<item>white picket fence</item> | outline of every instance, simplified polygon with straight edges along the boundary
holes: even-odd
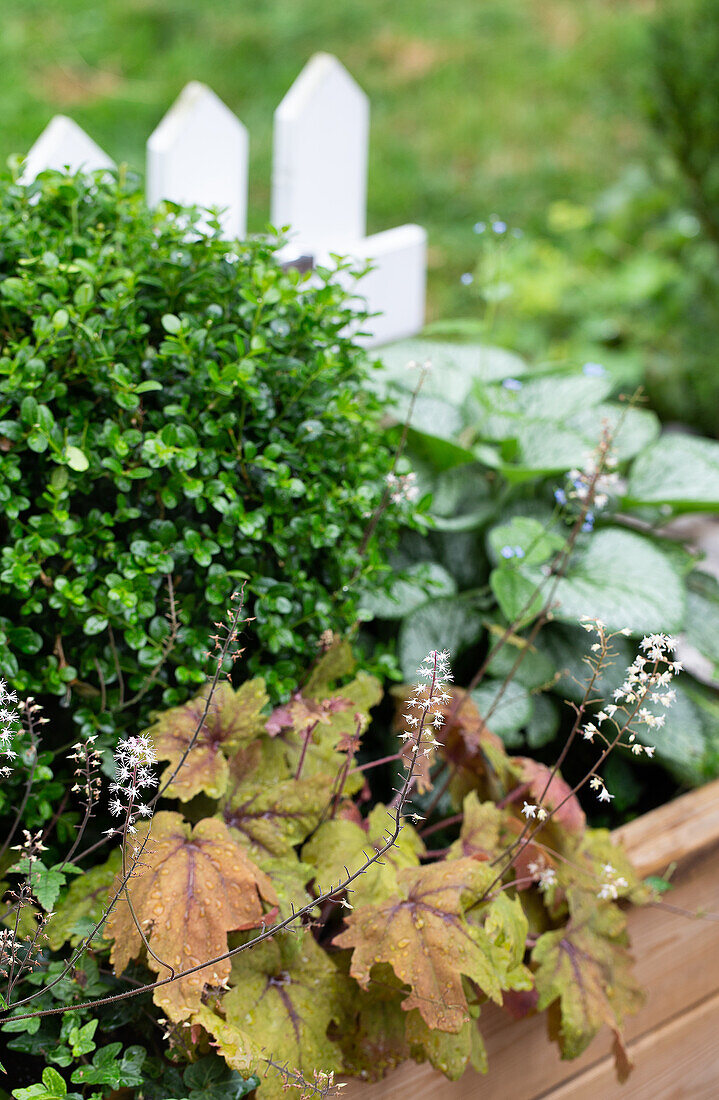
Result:
[[[369,134],[369,99],[338,60],[327,53],[318,53],[309,61],[276,110],[274,120],[271,223],[277,227],[290,226],[289,242],[280,257],[285,261],[308,255],[316,266],[328,264],[332,253],[349,257],[358,264],[372,263],[374,269],[353,288],[377,317],[364,325],[371,346],[417,334],[424,324],[426,269],[426,231],[413,223],[366,237],[366,206]],[[188,84],[147,141],[146,192],[150,206],[167,199],[180,203],[222,208],[226,236],[243,238],[246,230],[249,156],[249,136],[245,126],[208,86],[195,82]],[[28,152],[22,178],[31,182],[43,169],[95,170],[115,167],[112,160],[70,117],[55,116]]]

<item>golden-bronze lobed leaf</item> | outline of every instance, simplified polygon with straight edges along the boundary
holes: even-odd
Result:
[[[537,1008],[541,1011],[558,1002],[560,1013],[559,1041],[563,1059],[579,1057],[604,1024],[619,1036],[624,1016],[638,1010],[643,1002],[643,996],[632,973],[630,955],[627,949],[626,918],[615,905],[599,902],[593,893],[570,896],[571,917],[566,927],[545,933],[539,937],[531,954],[539,996]],[[620,1057],[617,1063],[619,1075],[626,1073],[626,1062]],[[621,1052],[623,1046],[619,1042],[616,1049]]]
[[[317,699],[326,697],[337,681],[353,673],[357,663],[353,655],[350,643],[335,635],[329,647],[316,663],[303,690],[303,694],[311,698]]]
[[[292,778],[276,781],[256,779],[235,785],[231,784],[226,796],[220,804],[218,817],[231,829],[234,838],[245,846],[254,859],[264,859],[271,856],[283,856],[292,852],[295,846],[303,841],[319,823],[323,812],[327,808],[331,781],[330,774],[296,780]]]
[[[320,826],[302,850],[302,860],[315,868],[315,878],[323,889],[328,889],[347,877],[347,869],[351,872],[358,870],[370,855],[381,848],[386,841],[387,830],[394,828],[394,818],[383,804],[379,802],[361,825],[347,819],[339,818],[325,822]],[[352,885],[351,901],[354,906],[383,902],[398,892],[397,872],[400,868],[418,866],[420,855],[424,853],[425,847],[416,830],[405,822],[397,842],[378,862],[373,864]]]
[[[251,741],[263,731],[264,721],[261,713],[268,700],[263,679],[246,681],[236,691],[227,683],[220,683],[213,694],[208,712],[190,752],[176,777],[166,791],[166,796],[187,802],[203,791],[212,798],[220,798],[226,789],[228,780],[227,758],[243,745]],[[161,786],[167,781],[187,750],[202,718],[210,689],[208,685],[195,697],[183,705],[160,714],[149,732],[159,759],[170,762],[160,781]]]
[[[447,853],[446,859],[472,858],[478,861],[492,861],[503,849],[500,840],[504,815],[494,802],[480,802],[476,791],[470,791],[464,799],[462,824],[459,838],[450,847]]]
[[[267,1058],[312,1082],[314,1071],[337,1072],[343,1068],[341,1051],[337,1043],[327,1035],[330,1025],[342,1028],[352,1004],[354,984],[335,967],[308,931],[303,936],[298,950],[291,935],[270,940],[237,955],[233,960],[230,990],[221,999],[225,1030],[224,1035],[206,1014],[200,1022],[215,1035],[220,1053],[225,1056],[227,1043],[232,1041],[235,1033],[241,1035]],[[270,1066],[262,1073],[262,1056],[254,1068],[262,1077],[259,1093],[263,1100],[282,1100],[287,1094],[281,1074]]]
[[[256,927],[269,918],[264,912],[263,901],[276,906],[276,894],[268,877],[254,865],[221,821],[206,818],[192,828],[178,813],[158,812],[153,819],[150,837],[136,877],[131,878],[128,885],[133,907],[153,953],[178,973],[227,952],[227,933]],[[230,959],[226,959],[155,990],[154,999],[172,1021],[183,1020],[198,1008],[205,984],[218,985],[230,976]],[[118,975],[145,950],[124,894],[119,900],[106,925],[106,937],[115,939],[110,958]],[[169,976],[169,970],[148,954],[147,963],[161,978]],[[143,831],[138,828],[138,839],[144,839]]]
[[[460,859],[419,868],[405,868],[398,872],[399,894],[388,901],[375,905],[363,905],[347,917],[347,929],[335,939],[336,946],[354,948],[350,973],[365,990],[370,985],[372,968],[379,963],[389,963],[399,979],[411,988],[402,1006],[406,1011],[417,1008],[428,1027],[455,1033],[461,1029],[468,1016],[468,1004],[463,988],[462,975],[472,978],[488,996],[501,1004],[501,975],[506,966],[502,956],[495,965],[491,950],[487,951],[485,942],[478,943],[480,930],[471,928],[465,918],[466,911],[492,882],[495,874],[489,867],[472,859]]]

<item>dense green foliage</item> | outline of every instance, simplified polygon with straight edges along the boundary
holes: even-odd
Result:
[[[351,316],[344,294],[326,271],[314,280],[277,266],[272,239],[230,245],[214,233],[196,233],[176,210],[149,213],[134,183],[46,175],[30,188],[4,181],[0,194],[0,446],[2,671],[22,693],[60,695],[79,721],[92,724],[101,708],[117,726],[129,714],[136,723],[152,704],[179,702],[205,675],[211,621],[222,616],[231,592],[247,579],[248,603],[255,620],[244,663],[251,672],[265,667],[272,697],[284,695],[316,651],[321,632],[352,625],[363,578],[381,565],[376,542],[391,540],[395,521],[386,514],[364,557],[359,552],[369,515],[381,497],[390,458],[378,435],[378,403],[366,389],[366,357],[344,330]],[[168,577],[175,597],[176,631],[171,622]],[[140,695],[141,709],[121,710]]]

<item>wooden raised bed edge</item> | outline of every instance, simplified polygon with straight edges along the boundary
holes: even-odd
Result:
[[[668,907],[719,914],[719,779],[645,815],[615,831],[614,838],[624,846],[640,875],[662,874],[676,864],[671,876],[674,889],[665,896],[666,905],[653,905],[629,910],[629,929],[638,980],[648,995],[644,1008],[626,1023],[625,1034],[636,1069],[623,1087],[615,1079],[609,1032],[601,1033],[583,1056],[575,1061],[561,1061],[556,1045],[548,1040],[546,1018],[541,1015],[514,1022],[494,1005],[484,1006],[479,1024],[488,1050],[489,1072],[484,1077],[469,1069],[459,1082],[450,1082],[426,1064],[407,1063],[390,1073],[383,1081],[372,1084],[347,1079],[341,1100],[508,1100],[579,1100],[588,1096],[595,1100],[690,1097],[694,1100],[711,1100],[719,1095],[719,919],[692,919]]]

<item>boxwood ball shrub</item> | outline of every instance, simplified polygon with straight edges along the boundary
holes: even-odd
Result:
[[[363,583],[381,584],[381,544],[389,544],[397,519],[385,514],[367,548],[361,546],[369,516],[381,498],[390,461],[377,424],[381,405],[365,385],[368,359],[346,331],[351,315],[346,294],[327,271],[309,277],[278,265],[276,237],[227,243],[215,222],[200,230],[197,214],[169,205],[150,212],[132,179],[45,173],[29,187],[5,177],[0,188],[0,515],[2,554],[0,569],[0,672],[22,693],[59,696],[85,728],[97,724],[101,711],[116,721],[183,700],[205,678],[212,620],[222,618],[231,592],[247,580],[248,611],[256,618],[243,659],[243,676],[261,671],[275,701],[284,695],[317,652],[321,634],[352,624]]]

